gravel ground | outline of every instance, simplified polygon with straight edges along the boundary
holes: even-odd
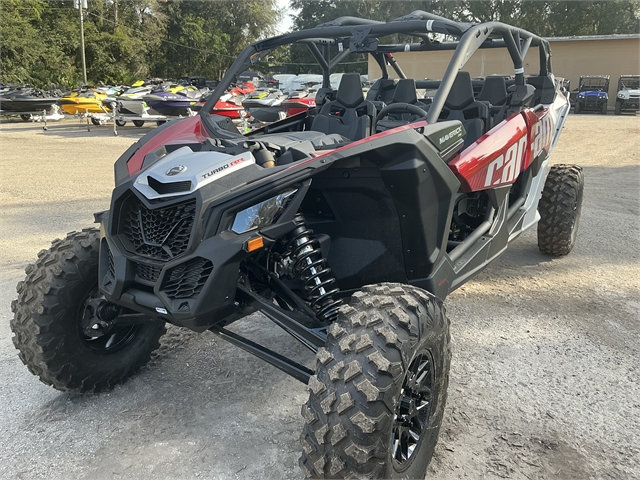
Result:
[[[585,167],[586,183],[583,213],[577,245],[569,256],[555,260],[538,253],[535,231],[526,232],[500,259],[446,300],[452,324],[453,356],[449,397],[439,443],[426,478],[577,478],[640,479],[639,265],[640,217],[640,119],[634,116],[571,115],[552,159],[557,163],[576,163]],[[298,437],[302,426],[299,410],[307,395],[305,386],[209,333],[197,334],[171,327],[158,354],[139,375],[107,394],[82,396],[60,393],[40,383],[20,362],[11,342],[9,306],[26,264],[54,238],[91,224],[93,212],[108,208],[114,159],[148,129],[122,128],[115,138],[110,127],[94,127],[90,133],[76,122],[64,121],[43,132],[39,125],[9,122],[0,126],[0,383],[0,478],[41,479],[92,478],[162,479],[185,478],[300,478]],[[311,366],[313,355],[257,314],[235,324],[233,328]]]

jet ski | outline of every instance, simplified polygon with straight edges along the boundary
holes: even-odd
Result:
[[[234,119],[240,119],[244,117],[243,113],[245,109],[242,103],[246,96],[256,90],[251,82],[243,82],[230,89],[227,93],[222,95],[211,111],[211,113]],[[196,110],[200,110],[206,102],[208,95],[203,95],[197,105],[194,106]]]
[[[194,110],[194,106],[198,103],[203,94],[209,92],[208,88],[200,89],[190,86],[180,86],[181,88],[160,89],[143,96],[142,99],[150,108],[162,115],[171,116],[188,116],[190,110]]]
[[[17,114],[32,113],[46,111],[50,111],[57,102],[60,92],[48,92],[26,86],[6,90],[0,97],[0,110],[5,114]]]
[[[302,112],[304,112],[316,106],[316,102],[315,100],[318,89],[322,82],[321,76],[320,79],[313,79],[301,84],[299,88],[289,94],[282,104],[283,109],[287,116],[292,116]]]
[[[103,101],[107,96],[106,92],[101,92],[93,87],[85,86],[57,99],[57,103],[65,113],[73,115],[88,113],[103,113],[110,111],[110,107],[103,105]]]
[[[247,98],[242,102],[242,106],[249,112],[252,117],[261,122],[266,122],[270,123],[279,120],[283,111],[282,101],[287,97],[278,89],[272,89],[270,88],[257,90],[247,96]]]

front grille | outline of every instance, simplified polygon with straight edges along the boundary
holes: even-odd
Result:
[[[195,217],[196,205],[195,200],[185,203],[169,207],[150,210],[143,205],[136,197],[132,196],[128,200],[123,209],[122,232],[132,245],[134,252],[142,256],[157,260],[166,261],[183,254],[187,249]]]
[[[162,269],[162,266],[149,265],[140,263],[135,263],[136,274],[140,279],[155,283],[157,281]]]
[[[196,296],[202,289],[213,269],[212,261],[201,258],[195,258],[170,270],[166,275],[161,289],[169,298],[176,299],[190,298]]]

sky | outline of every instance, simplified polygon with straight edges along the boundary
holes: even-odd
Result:
[[[281,22],[278,26],[278,33],[280,34],[285,33],[291,29],[292,25],[292,20],[289,14],[293,13],[289,6],[289,0],[277,0],[278,7],[283,13],[283,18]]]

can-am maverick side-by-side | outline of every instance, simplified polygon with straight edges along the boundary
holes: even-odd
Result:
[[[573,111],[577,114],[586,111],[594,111],[603,114],[607,114],[608,103],[609,75],[588,75],[580,77],[579,85]]]
[[[632,111],[636,112],[640,110],[640,75],[621,75],[618,82],[617,95],[615,109],[615,114],[619,115],[624,111]]]
[[[94,215],[100,227],[69,234],[41,253],[19,286],[11,324],[22,361],[44,382],[66,392],[98,392],[122,382],[148,361],[168,323],[201,332],[207,329],[309,385],[309,399],[302,408],[301,467],[310,478],[423,478],[436,444],[446,399],[450,361],[449,323],[442,303],[445,297],[497,258],[521,233],[537,224],[539,250],[550,255],[568,255],[576,240],[583,193],[583,173],[579,166],[548,164],[569,110],[569,103],[551,69],[549,42],[528,32],[501,23],[465,24],[419,11],[386,23],[346,17],[309,29],[255,42],[240,54],[198,115],[162,125],[131,146],[115,163],[115,185],[109,210]],[[243,136],[227,118],[208,113],[239,73],[255,67],[276,48],[289,45],[310,50],[324,76],[314,107]],[[227,329],[232,322],[259,311],[315,353],[317,362],[312,369]],[[433,96],[418,99],[417,89],[433,88],[433,82],[407,78],[394,55],[403,52],[429,52],[451,50],[451,60]],[[465,63],[478,49],[506,48],[515,70],[486,78],[476,97]],[[367,53],[382,71],[364,98],[358,73],[343,75],[337,91],[330,87],[331,71],[341,63],[361,59]],[[539,73],[526,79],[522,61],[529,50],[538,49]],[[401,45],[388,39],[407,38]]]

